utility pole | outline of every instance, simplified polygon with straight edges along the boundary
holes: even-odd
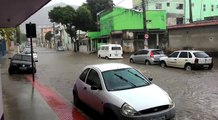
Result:
[[[148,39],[147,41],[148,37],[147,38],[144,36],[148,36],[147,29],[147,24],[146,20],[147,22],[146,17],[146,13],[145,4],[145,0],[142,0],[142,4],[143,16],[143,24],[144,30],[143,28],[144,38],[144,47],[147,48],[148,48]]]
[[[193,23],[192,10],[192,2],[193,1],[189,0],[189,15],[190,17],[189,22],[192,23]]]

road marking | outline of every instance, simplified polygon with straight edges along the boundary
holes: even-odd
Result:
[[[31,82],[32,84],[38,91],[42,96],[47,103],[54,111],[59,118],[61,120],[86,120],[88,119],[84,116],[74,107],[62,97],[59,95],[53,90],[52,89],[41,84],[36,80],[35,81],[34,83],[33,83],[31,75],[26,75],[27,80]]]

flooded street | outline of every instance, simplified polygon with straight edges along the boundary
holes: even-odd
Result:
[[[170,96],[176,104],[176,120],[217,120],[218,118],[218,70],[217,66],[211,70],[205,70],[185,71],[184,69],[172,68],[162,68],[158,65],[151,65],[147,66],[142,64],[131,64],[128,59],[128,55],[124,55],[124,59],[114,60],[108,60],[97,58],[97,54],[92,54],[76,53],[69,51],[59,52],[51,49],[39,48],[37,49],[39,62],[37,64],[37,69],[36,78],[40,83],[50,87],[62,96],[69,102],[72,102],[73,98],[72,93],[73,86],[75,81],[84,67],[87,65],[92,64],[114,62],[122,63],[127,64],[141,71],[145,75],[153,78],[153,83],[159,86],[165,90]],[[6,69],[2,69],[2,76],[8,76],[7,72],[8,62],[4,62],[6,63],[2,66]]]

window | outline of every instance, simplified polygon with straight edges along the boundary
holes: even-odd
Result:
[[[21,55],[16,55],[12,58],[15,60],[21,60]]]
[[[181,52],[179,56],[179,58],[188,58],[188,56],[187,52]]]
[[[176,58],[178,56],[179,52],[175,52],[170,55],[169,56],[169,57],[174,58]]]
[[[112,47],[112,50],[121,50],[121,47]]]
[[[176,9],[184,10],[183,9],[183,4],[177,4]]]
[[[79,78],[80,78],[80,81],[81,79],[84,83],[88,72],[90,69],[88,68],[86,69],[82,72],[82,73]]]
[[[206,5],[204,3],[203,7],[203,11],[206,11]]]
[[[106,45],[105,50],[109,50],[109,47],[107,46]]]
[[[167,7],[170,7],[170,3],[168,1],[167,3]]]
[[[141,87],[149,85],[150,83],[141,73],[136,70],[132,68],[128,68],[124,69],[121,69],[106,71],[102,73],[102,75],[104,79],[105,85],[107,89],[107,90],[112,91],[128,89],[137,87]]]
[[[211,11],[214,11],[214,5],[211,5]]]
[[[86,83],[90,85],[91,86],[101,87],[101,84],[100,79],[98,74],[95,70],[91,69],[91,71],[90,71],[88,76],[87,79]]]
[[[104,50],[105,48],[106,47],[101,47],[101,50]]]
[[[148,54],[148,51],[147,50],[143,50],[141,53],[142,54]]]
[[[204,52],[195,52],[193,53],[195,57],[200,58],[208,58],[210,56],[208,55]]]
[[[153,51],[153,55],[155,55],[164,54],[162,50],[153,50],[152,53]]]
[[[156,3],[156,9],[162,9],[162,4],[160,3]]]
[[[190,52],[189,53],[189,58],[192,58],[192,56]]]

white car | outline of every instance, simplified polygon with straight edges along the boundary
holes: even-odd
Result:
[[[33,56],[34,60],[37,60],[38,62],[38,57],[37,52],[34,52],[33,50]],[[27,51],[23,51],[22,54],[32,55],[31,54],[31,50],[25,50]]]
[[[98,51],[98,54],[97,54],[99,58],[103,58],[101,57],[108,59],[123,58],[122,54],[123,56],[123,50],[121,45],[119,44],[108,44],[106,45],[101,45]]]
[[[166,92],[155,84],[151,83],[152,78],[148,78],[135,69],[127,65],[118,63],[108,63],[104,64],[92,65],[86,66],[74,85],[73,92],[74,100],[74,104],[77,105],[82,102],[86,104],[93,109],[106,117],[103,119],[112,120],[124,120],[147,119],[151,120],[156,119],[161,120],[170,119],[175,117],[175,104]]]
[[[193,50],[179,50],[181,51],[176,51],[171,54],[167,57],[161,57],[160,60],[160,66],[163,67],[169,66],[173,67],[184,68],[186,70],[191,70],[195,68],[206,68],[210,70],[213,66],[213,62],[212,57],[211,57],[203,51]]]

